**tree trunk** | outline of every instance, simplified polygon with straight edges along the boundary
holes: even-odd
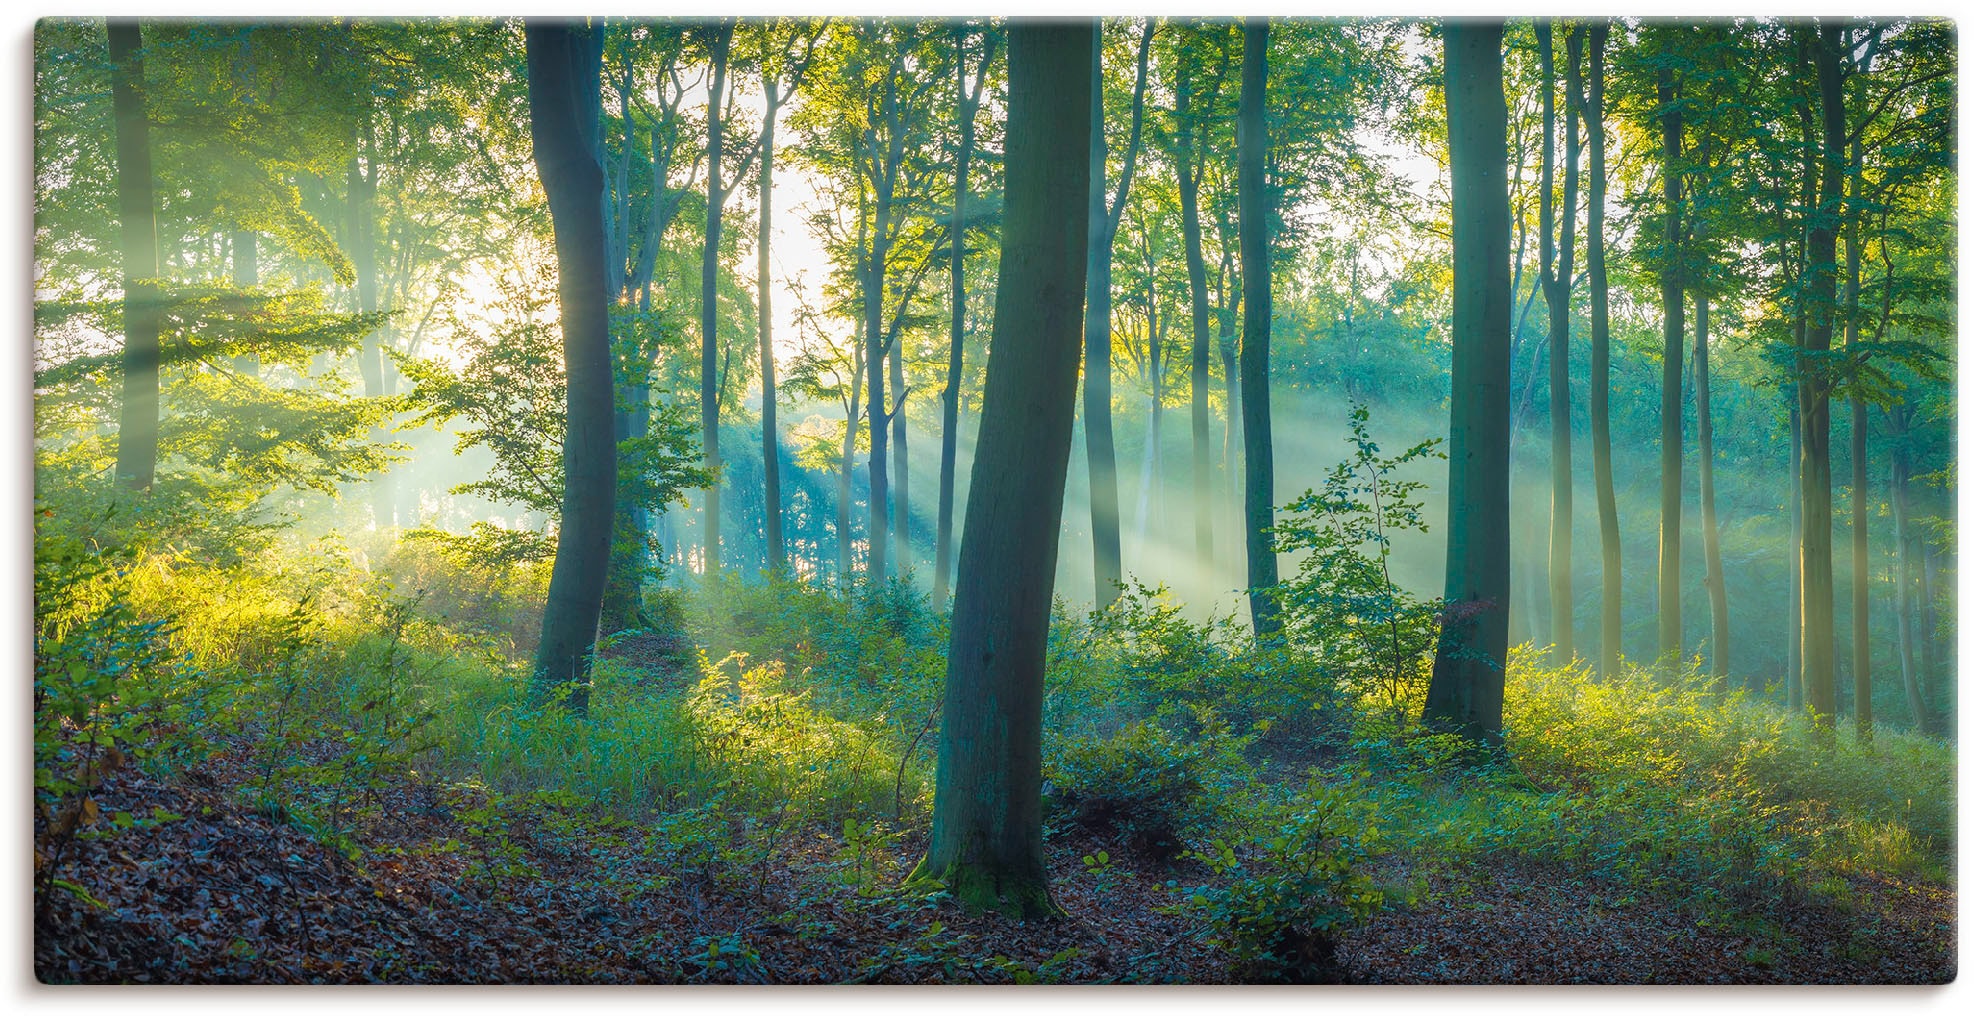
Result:
[[[1042,842],[1041,737],[1043,686],[1051,598],[1074,414],[1080,300],[1084,294],[1087,191],[1092,185],[1083,160],[1091,130],[1090,67],[1097,53],[1090,24],[1017,21],[1009,26],[1010,74],[1003,243],[992,343],[957,580],[938,760],[931,843],[912,878],[935,877],[969,910],[994,909],[1022,918],[1061,915],[1049,893]]]
[[[1791,527],[1789,566],[1790,573],[1789,636],[1786,654],[1785,677],[1787,704],[1791,711],[1801,710],[1803,705],[1802,662],[1802,561],[1799,553],[1803,534],[1801,473],[1802,425],[1799,402],[1800,393],[1795,386],[1788,386],[1786,396],[1790,405],[1789,485],[1788,497]]]
[[[1581,46],[1580,36],[1573,33],[1567,36],[1565,139],[1565,169],[1560,224],[1551,222],[1554,150],[1554,63],[1549,19],[1537,23],[1542,68],[1544,136],[1540,206],[1542,283],[1549,314],[1551,459],[1551,507],[1549,537],[1549,580],[1552,662],[1563,666],[1574,660],[1573,624],[1574,613],[1572,545],[1573,501],[1570,401],[1570,296],[1573,286],[1575,205],[1578,183],[1577,89]]]
[[[1912,525],[1909,492],[1911,473],[1909,438],[1910,407],[1900,402],[1886,411],[1891,427],[1891,494],[1895,544],[1898,555],[1896,581],[1898,630],[1902,685],[1915,729],[1922,734],[1932,732],[1931,718],[1926,706],[1918,654],[1921,632],[1915,594],[1924,565],[1915,570],[1915,559],[1919,543]]]
[[[960,136],[956,154],[950,275],[951,313],[947,375],[942,397],[941,460],[933,590],[933,610],[943,610],[947,599],[952,566],[953,526],[960,393],[964,377],[965,307],[966,199],[975,138],[975,118],[994,49],[990,33],[981,52],[976,83],[970,94],[966,87],[965,27],[955,28],[956,70]]]
[[[1239,345],[1234,323],[1237,285],[1228,285],[1221,294],[1219,347],[1227,394],[1226,427],[1223,436],[1222,460],[1227,488],[1225,504],[1228,508],[1230,531],[1242,531],[1242,456],[1236,451],[1245,448],[1241,433],[1243,404],[1238,363]],[[1229,567],[1231,582],[1238,584],[1246,581],[1245,542],[1232,542]],[[1223,252],[1222,278],[1232,277],[1231,254]]]
[[[1099,606],[1110,604],[1120,594],[1122,581],[1120,517],[1114,435],[1111,414],[1111,284],[1114,241],[1131,188],[1141,141],[1150,44],[1156,22],[1146,18],[1139,44],[1130,128],[1117,192],[1113,200],[1107,193],[1108,149],[1103,129],[1101,65],[1102,27],[1100,19],[1094,26],[1091,95],[1093,125],[1089,153],[1090,176],[1088,266],[1086,270],[1084,428],[1089,466],[1095,601]]]
[[[149,490],[155,478],[159,428],[159,350],[162,309],[153,176],[140,25],[133,19],[111,18],[107,27],[112,73],[112,100],[115,135],[118,210],[121,223],[123,280],[124,344],[115,475],[120,482],[134,489]]]
[[[1605,680],[1617,676],[1622,652],[1622,555],[1611,452],[1609,399],[1610,393],[1610,359],[1608,297],[1604,229],[1605,198],[1604,57],[1609,30],[1608,21],[1598,20],[1591,27],[1587,118],[1590,149],[1590,179],[1588,185],[1587,253],[1591,307],[1591,358],[1590,401],[1593,471],[1598,507],[1602,578],[1598,675]]]
[[[901,334],[893,336],[889,343],[889,370],[891,387],[897,408],[890,414],[893,510],[892,514],[892,533],[895,544],[893,573],[902,579],[910,575],[912,567],[910,528],[908,417],[905,411],[907,389],[903,367],[904,357],[904,342]]]
[[[1707,574],[1706,581],[1710,602],[1711,644],[1711,671],[1717,691],[1726,692],[1730,671],[1730,645],[1727,595],[1721,554],[1713,469],[1714,451],[1712,432],[1709,367],[1709,297],[1703,292],[1695,295],[1694,381],[1696,414],[1696,436],[1704,548]]]
[[[779,96],[770,90],[764,114],[758,149],[760,203],[757,239],[757,276],[756,280],[759,332],[759,349],[762,393],[761,416],[763,452],[764,528],[768,569],[776,575],[787,575],[788,561],[783,531],[775,362],[772,340],[770,261],[775,126]]]
[[[1213,535],[1209,453],[1210,319],[1198,195],[1202,157],[1195,150],[1194,122],[1191,110],[1192,82],[1188,67],[1182,65],[1176,85],[1175,115],[1181,161],[1177,176],[1180,199],[1182,237],[1188,273],[1192,332],[1190,408],[1194,531],[1196,556],[1203,567],[1213,561]]]
[[[1424,712],[1425,721],[1491,743],[1499,743],[1505,673],[1509,554],[1509,334],[1512,297],[1509,291],[1510,212],[1506,183],[1506,110],[1502,74],[1502,21],[1464,19],[1445,22],[1445,69],[1452,190],[1452,362],[1445,611]]]
[[[588,683],[612,538],[616,473],[614,398],[605,287],[605,249],[602,216],[603,173],[594,155],[600,112],[601,37],[594,29],[579,29],[566,22],[528,23],[526,38],[531,137],[535,159],[549,203],[556,248],[567,385],[567,426],[563,447],[565,481],[556,549],[533,674],[535,696],[543,699],[567,689],[566,705],[576,713],[586,712]]]
[[[723,204],[727,195],[722,182],[723,126],[720,107],[724,101],[728,53],[734,29],[731,21],[720,21],[710,27],[712,78],[708,95],[707,206],[701,264],[701,405],[702,443],[706,467],[712,478],[705,495],[703,569],[708,578],[718,573],[721,563],[720,530],[722,476],[719,446],[720,396],[717,335],[719,251]]]
[[[853,471],[855,459],[855,436],[857,431],[863,374],[861,363],[853,356],[850,400],[846,405],[846,433],[843,441],[837,511],[838,565],[838,580],[846,587],[853,579],[853,541],[851,527],[853,495]]]
[[[1823,136],[1821,201],[1811,223],[1806,245],[1810,305],[1805,337],[1805,357],[1799,363],[1803,393],[1803,593],[1803,662],[1805,693],[1815,726],[1824,730],[1833,724],[1835,711],[1835,641],[1832,548],[1829,382],[1826,370],[1813,359],[1829,350],[1836,308],[1835,289],[1836,235],[1833,224],[1841,213],[1845,129],[1839,27],[1823,23],[1815,60],[1823,112]]]
[[[1683,653],[1681,577],[1683,458],[1682,356],[1684,345],[1684,314],[1683,271],[1679,254],[1683,205],[1682,172],[1683,120],[1674,78],[1670,69],[1661,68],[1658,73],[1664,192],[1667,207],[1660,236],[1667,253],[1661,272],[1661,295],[1664,323],[1661,393],[1661,520],[1658,559],[1658,658],[1662,669],[1674,669]]]
[[[1272,208],[1265,191],[1265,167],[1267,155],[1266,88],[1269,21],[1251,16],[1243,24],[1242,88],[1238,110],[1237,170],[1241,267],[1243,283],[1243,327],[1239,369],[1245,396],[1242,407],[1245,471],[1244,499],[1248,589],[1255,639],[1268,640],[1278,635],[1281,625],[1273,589],[1279,581],[1272,529],[1274,504],[1271,413],[1268,376],[1272,304],[1270,253]]]

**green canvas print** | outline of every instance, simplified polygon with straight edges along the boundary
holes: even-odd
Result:
[[[32,875],[32,973],[43,984],[1946,984],[1957,977],[1957,28],[1942,18],[619,17],[198,19],[47,17],[32,28]]]

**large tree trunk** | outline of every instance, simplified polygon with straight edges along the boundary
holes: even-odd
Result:
[[[1080,304],[1084,292],[1087,192],[1092,184],[1083,159],[1092,127],[1089,88],[1096,49],[1089,23],[1016,22],[1010,26],[1010,75],[1003,244],[992,341],[955,595],[930,847],[912,876],[937,878],[967,909],[995,909],[1021,918],[1061,914],[1050,896],[1043,854],[1041,796],[1041,720],[1049,615],[1074,414]]]
[[[567,385],[567,423],[563,447],[565,480],[556,550],[533,673],[535,695],[544,698],[566,688],[568,708],[581,714],[587,710],[587,688],[612,538],[616,474],[615,409],[605,287],[605,250],[602,211],[603,174],[594,154],[600,114],[601,39],[598,33],[555,21],[527,25],[526,38],[531,137],[535,159],[549,203],[556,248]]]
[[[1707,589],[1709,594],[1711,633],[1711,668],[1716,690],[1725,692],[1729,678],[1730,654],[1728,606],[1720,544],[1713,469],[1714,450],[1711,414],[1709,363],[1709,299],[1703,291],[1695,295],[1695,333],[1693,357],[1696,418],[1696,437]]]
[[[1591,304],[1591,358],[1590,401],[1593,471],[1598,507],[1602,578],[1598,675],[1608,680],[1618,673],[1622,649],[1622,555],[1611,451],[1609,399],[1610,395],[1610,361],[1608,295],[1604,231],[1605,194],[1604,57],[1609,30],[1608,22],[1600,19],[1591,26],[1589,91],[1587,110],[1590,150],[1590,180],[1588,184],[1588,267]]]
[[[1815,724],[1821,729],[1833,725],[1836,707],[1835,677],[1834,586],[1832,574],[1832,547],[1829,383],[1826,370],[1814,360],[1830,349],[1835,313],[1836,218],[1841,214],[1845,133],[1839,27],[1826,23],[1820,27],[1816,63],[1823,113],[1822,185],[1819,214],[1812,217],[1807,242],[1809,312],[1803,357],[1798,366],[1803,378],[1803,544],[1803,660],[1805,695]]]
[[[717,342],[719,249],[723,207],[726,195],[722,180],[723,132],[721,109],[725,94],[728,53],[734,29],[731,21],[720,21],[709,28],[713,80],[708,94],[707,205],[701,263],[701,377],[700,381],[702,441],[706,467],[713,478],[705,493],[703,571],[708,578],[718,573],[721,563],[720,530],[722,476],[719,446],[720,393]]]
[[[1656,653],[1662,668],[1675,668],[1683,652],[1681,577],[1683,460],[1683,385],[1684,313],[1683,270],[1679,255],[1683,201],[1682,175],[1683,119],[1672,71],[1662,67],[1658,73],[1665,206],[1661,236],[1667,254],[1660,281],[1664,329],[1661,390],[1661,520],[1658,556],[1658,640]]]
[[[117,194],[122,240],[124,343],[115,475],[120,482],[138,490],[149,490],[155,478],[159,428],[159,340],[162,316],[154,191],[141,31],[135,19],[111,18],[107,27],[112,73],[112,99],[117,167]]]
[[[1243,25],[1242,89],[1238,109],[1237,171],[1241,268],[1243,283],[1243,323],[1240,369],[1244,399],[1242,408],[1245,472],[1244,500],[1248,591],[1255,639],[1264,641],[1278,635],[1281,626],[1273,589],[1279,581],[1272,529],[1274,504],[1271,412],[1268,378],[1272,305],[1270,255],[1270,206],[1265,191],[1265,167],[1267,155],[1266,86],[1269,24],[1266,18],[1249,17]]]
[[[1502,21],[1462,19],[1445,22],[1445,69],[1452,190],[1452,357],[1445,613],[1424,712],[1425,721],[1476,739],[1499,742],[1506,657],[1509,554],[1509,277],[1510,214],[1506,182],[1506,107],[1502,79]]]
[[[975,138],[975,118],[994,47],[990,29],[980,55],[975,85],[970,94],[966,86],[965,27],[955,28],[956,72],[960,136],[956,154],[950,275],[951,311],[947,375],[942,397],[941,460],[933,590],[933,609],[942,611],[947,601],[952,564],[953,526],[960,393],[964,377],[965,307],[966,199]]]
[[[1851,507],[1852,567],[1852,644],[1856,729],[1859,741],[1870,741],[1873,727],[1870,622],[1870,581],[1868,471],[1869,417],[1866,402],[1854,387],[1849,398],[1852,426],[1850,453],[1852,462]],[[1848,354],[1858,363],[1861,254],[1859,210],[1849,210],[1846,245],[1845,340]],[[1859,186],[1863,147],[1861,133],[1851,147],[1852,189]]]
[[[783,531],[775,362],[772,340],[770,263],[775,125],[780,96],[770,89],[758,147],[760,205],[758,222],[756,283],[759,330],[759,348],[762,394],[761,408],[765,538],[769,571],[781,576],[788,572],[788,561]]]
[[[1549,578],[1552,660],[1560,666],[1574,661],[1573,623],[1574,615],[1572,544],[1573,500],[1570,399],[1570,295],[1573,287],[1575,218],[1579,151],[1576,96],[1580,66],[1581,38],[1573,32],[1567,38],[1565,138],[1565,169],[1560,223],[1553,223],[1552,200],[1554,149],[1554,62],[1549,19],[1537,23],[1542,68],[1544,136],[1540,205],[1542,284],[1549,315],[1551,452],[1551,506],[1549,538]]]

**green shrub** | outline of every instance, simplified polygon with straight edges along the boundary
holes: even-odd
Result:
[[[1153,722],[1137,722],[1106,738],[1084,737],[1065,740],[1050,757],[1044,770],[1050,813],[1058,825],[1078,828],[1097,837],[1116,837],[1138,855],[1159,862],[1171,861],[1184,850],[1186,840],[1214,818],[1207,779],[1209,767],[1206,751],[1197,744],[1183,744]]]
[[[1344,976],[1336,956],[1337,938],[1350,927],[1362,922],[1384,906],[1384,894],[1359,867],[1370,855],[1344,815],[1347,801],[1341,794],[1319,790],[1307,799],[1293,804],[1279,819],[1234,844],[1216,838],[1209,849],[1191,854],[1228,881],[1222,886],[1202,885],[1185,892],[1214,932],[1214,941],[1232,956],[1237,977],[1253,982],[1339,982]]]

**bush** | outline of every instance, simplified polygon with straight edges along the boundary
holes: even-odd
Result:
[[[1208,797],[1208,762],[1206,750],[1196,744],[1182,744],[1153,722],[1135,722],[1107,738],[1087,737],[1068,739],[1047,762],[1045,787],[1051,814],[1059,824],[1080,829],[1097,837],[1117,837],[1134,853],[1157,862],[1169,862],[1183,852],[1187,835],[1195,835],[1214,818],[1213,806]]]
[[[1347,799],[1336,793],[1322,790],[1294,804],[1275,823],[1235,844],[1216,838],[1208,850],[1191,854],[1229,881],[1223,886],[1199,886],[1186,892],[1214,932],[1214,941],[1234,959],[1236,977],[1253,982],[1340,982],[1344,975],[1335,954],[1339,936],[1383,907],[1384,895],[1359,868],[1369,854],[1342,817]]]

